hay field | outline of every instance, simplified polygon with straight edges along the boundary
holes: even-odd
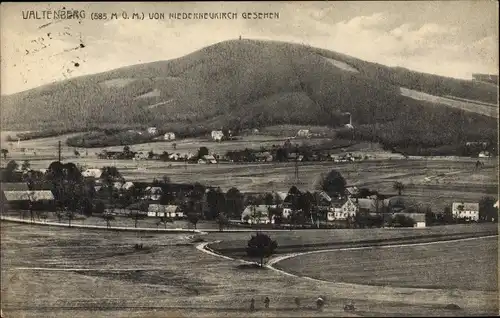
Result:
[[[347,316],[341,307],[352,298],[356,301],[357,315],[393,316],[410,315],[453,316],[494,313],[493,307],[475,299],[474,294],[463,291],[452,293],[446,290],[424,290],[387,287],[377,292],[371,286],[330,283],[319,283],[285,275],[269,270],[242,269],[239,262],[223,259],[200,252],[191,245],[189,236],[176,234],[140,235],[132,233],[49,228],[1,222],[1,237],[2,311],[8,317],[100,317],[284,317]],[[313,302],[318,295],[325,295],[327,302],[323,314],[313,310]],[[256,299],[257,312],[251,313],[247,310],[251,296]],[[450,303],[458,304],[464,309],[455,311],[443,308]],[[139,240],[144,244],[145,250],[136,251],[131,246]],[[271,297],[271,307],[263,310],[263,299],[267,296]],[[302,304],[300,309],[296,309],[293,300],[300,296]]]

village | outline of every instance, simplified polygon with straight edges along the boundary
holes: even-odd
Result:
[[[52,214],[58,221],[99,217],[109,226],[115,218],[128,219],[137,227],[137,222],[142,219],[156,219],[156,227],[182,220],[195,227],[199,220],[211,221],[221,229],[225,227],[292,228],[354,228],[377,227],[409,227],[422,228],[426,226],[473,222],[497,222],[498,201],[491,197],[484,197],[481,202],[454,202],[442,211],[433,211],[428,207],[424,208],[413,198],[404,195],[405,185],[401,182],[393,182],[394,193],[379,193],[373,190],[348,185],[343,175],[332,169],[314,189],[299,189],[299,184],[292,185],[290,191],[241,192],[234,186],[225,193],[218,187],[208,185],[172,183],[168,175],[159,176],[150,182],[125,179],[113,164],[100,168],[85,168],[70,162],[53,161],[46,169],[32,170],[27,160],[20,165],[11,159],[2,170],[2,210],[4,214],[14,214],[24,218],[26,212],[34,219],[47,219]],[[98,159],[139,161],[144,160],[180,161],[186,164],[223,164],[229,162],[272,162],[331,161],[338,164],[366,160],[370,158],[347,153],[332,155],[325,151],[312,151],[292,144],[290,139],[286,139],[283,145],[275,145],[268,151],[254,151],[247,149],[220,154],[210,153],[206,147],[201,146],[196,154],[168,153],[156,154],[151,151],[145,154],[132,151],[130,146],[124,146],[123,151],[104,151],[97,154]],[[211,132],[211,140],[218,142],[234,138],[230,130]],[[298,130],[297,138],[311,138],[311,133],[307,130]],[[175,142],[175,133],[168,132],[162,137],[166,140]],[[153,135],[159,133],[154,126],[146,130]],[[75,148],[75,156],[80,156]]]

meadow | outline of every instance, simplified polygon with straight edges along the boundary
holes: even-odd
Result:
[[[493,237],[457,242],[441,242],[437,244],[414,246],[404,246],[385,248],[370,248],[354,250],[343,250],[303,255],[281,261],[276,266],[292,273],[321,280],[339,282],[380,286],[393,286],[436,289],[440,288],[496,292],[498,288],[498,237]]]
[[[496,314],[497,307],[491,292],[478,292],[463,290],[403,288],[389,286],[382,288],[365,285],[328,282],[320,283],[306,279],[285,275],[269,269],[252,269],[242,267],[240,262],[224,259],[198,251],[192,242],[192,236],[184,234],[133,233],[45,227],[1,222],[1,239],[2,311],[8,317],[94,317],[99,316],[116,317],[330,317],[352,315],[343,311],[344,304],[354,300],[357,309],[353,316],[451,316]],[[326,298],[326,305],[322,314],[314,310],[314,300],[320,295]],[[251,297],[256,299],[257,312],[248,312]],[[269,309],[263,309],[263,299],[270,296],[271,304]],[[132,247],[138,240],[144,244],[144,250],[136,250]],[[459,305],[461,310],[448,310],[445,306],[452,303]],[[301,298],[301,306],[297,309],[294,303],[295,296]],[[202,237],[207,241],[213,239],[210,235]]]

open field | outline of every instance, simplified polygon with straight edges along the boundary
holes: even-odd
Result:
[[[406,228],[389,228],[355,229],[313,230],[299,230],[270,233],[273,239],[277,241],[278,245],[277,253],[282,254],[324,249],[342,247],[355,245],[358,246],[375,245],[389,241],[396,243],[401,243],[401,241],[432,241],[438,239],[450,239],[454,238],[498,234],[498,224],[486,223],[481,224],[470,224],[437,226],[427,227],[422,229]],[[240,257],[245,255],[245,248],[246,244],[252,233],[212,233],[210,237],[222,242],[211,244],[211,248],[221,253]]]
[[[229,150],[258,149],[265,147],[271,148],[274,145],[283,145],[286,139],[291,138],[292,144],[302,145],[304,144],[313,145],[331,141],[335,141],[342,146],[351,143],[347,140],[327,138],[294,138],[296,130],[286,136],[276,136],[269,134],[240,136],[238,140],[233,140],[221,142],[214,142],[209,137],[189,138],[181,139],[173,141],[158,141],[133,145],[130,146],[131,151],[142,152],[147,152],[151,151],[160,154],[166,151],[169,153],[191,153],[196,154],[199,148],[203,146],[208,148],[211,153],[224,154]],[[8,143],[3,147],[9,149],[9,155],[12,159],[19,160],[36,160],[48,157],[56,159],[58,142],[62,141],[62,152],[63,158],[71,159],[75,157],[73,150],[78,149],[83,156],[88,151],[87,158],[96,158],[96,154],[103,150],[116,151],[123,151],[123,146],[102,147],[90,148],[80,148],[70,147],[66,145],[66,140],[71,137],[79,135],[80,133],[63,134],[56,137],[43,138],[21,141],[19,147],[29,150],[24,154],[20,152],[17,146],[17,142],[12,142],[12,148],[8,147]],[[3,132],[2,143],[6,142],[4,138],[7,132]],[[173,143],[176,143],[176,149],[173,148]],[[33,151],[37,152],[36,156],[33,155]]]
[[[2,304],[3,313],[8,317],[93,317],[97,316],[116,317],[216,317],[284,317],[347,316],[342,308],[346,301],[355,300],[357,311],[353,316],[417,316],[426,315],[453,316],[496,313],[497,305],[492,300],[492,293],[461,290],[450,291],[445,289],[421,289],[390,287],[382,288],[355,284],[323,283],[284,275],[271,270],[242,269],[239,262],[220,258],[197,251],[192,244],[189,236],[174,234],[145,234],[53,228],[15,224],[1,222]],[[323,314],[312,310],[314,298],[324,294],[327,301]],[[247,310],[250,297],[255,297],[258,311],[250,314]],[[268,295],[271,299],[270,309],[264,311],[262,301]],[[463,310],[446,310],[445,306],[451,303],[458,304]],[[137,251],[131,246],[139,241],[145,245],[145,250]],[[293,300],[296,296],[302,299],[302,307],[296,310]],[[210,235],[204,239],[212,240]]]
[[[498,291],[498,237],[492,237],[459,242],[454,242],[417,246],[405,246],[386,248],[371,248],[356,250],[343,250],[303,255],[283,260],[277,264],[279,268],[298,275],[329,281],[382,286],[395,286],[419,288],[441,288],[486,291]]]

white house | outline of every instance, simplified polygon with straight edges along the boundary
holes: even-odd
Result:
[[[269,208],[276,208],[276,205],[251,205],[246,207],[242,213],[241,217],[241,221],[245,223],[254,224],[265,224],[274,223],[274,217],[271,221],[269,218]]]
[[[479,153],[478,156],[480,158],[487,158],[491,157],[490,153],[487,151],[483,151]]]
[[[175,218],[182,218],[184,217],[184,213],[179,206],[175,205],[166,205],[168,206],[164,206],[164,209],[166,217]]]
[[[158,129],[155,127],[149,127],[147,130],[148,134],[153,135],[159,134],[158,133]]]
[[[86,169],[86,170],[82,172],[82,176],[85,177],[93,178],[98,179],[100,178],[103,172],[102,169]]]
[[[411,215],[411,216],[415,222],[414,227],[417,228],[425,228],[426,226],[425,214],[419,213],[421,214],[415,214],[417,213]]]
[[[327,220],[329,221],[342,220],[346,220],[347,218],[347,213],[343,211],[341,207],[331,207],[329,211],[327,213]]]
[[[160,187],[152,187],[150,186],[145,189],[145,196],[142,198],[144,199],[156,201],[160,200],[161,196],[163,193],[162,188]]]
[[[165,207],[164,205],[156,204],[149,204],[147,213],[148,217],[165,217]]]
[[[359,206],[354,199],[350,198],[348,198],[345,202],[340,208],[343,214],[343,217],[347,218],[349,216],[355,216],[359,210]]]
[[[171,140],[175,140],[176,136],[175,138],[175,133],[171,132],[168,132],[164,134],[164,140],[168,140],[167,141]]]
[[[311,134],[310,130],[306,129],[302,129],[298,131],[297,134],[298,137],[304,137],[308,138],[311,137]]]
[[[284,219],[285,219],[289,218],[292,213],[292,211],[291,207],[287,206],[284,206],[283,208],[282,215]],[[301,210],[297,210],[297,212],[301,212]]]
[[[478,221],[479,219],[479,203],[456,202],[455,202],[452,205],[452,214],[453,218],[467,219],[473,221]]]
[[[223,132],[220,130],[215,131],[215,130],[211,132],[211,136],[212,140],[217,141],[221,141],[224,136]]]

